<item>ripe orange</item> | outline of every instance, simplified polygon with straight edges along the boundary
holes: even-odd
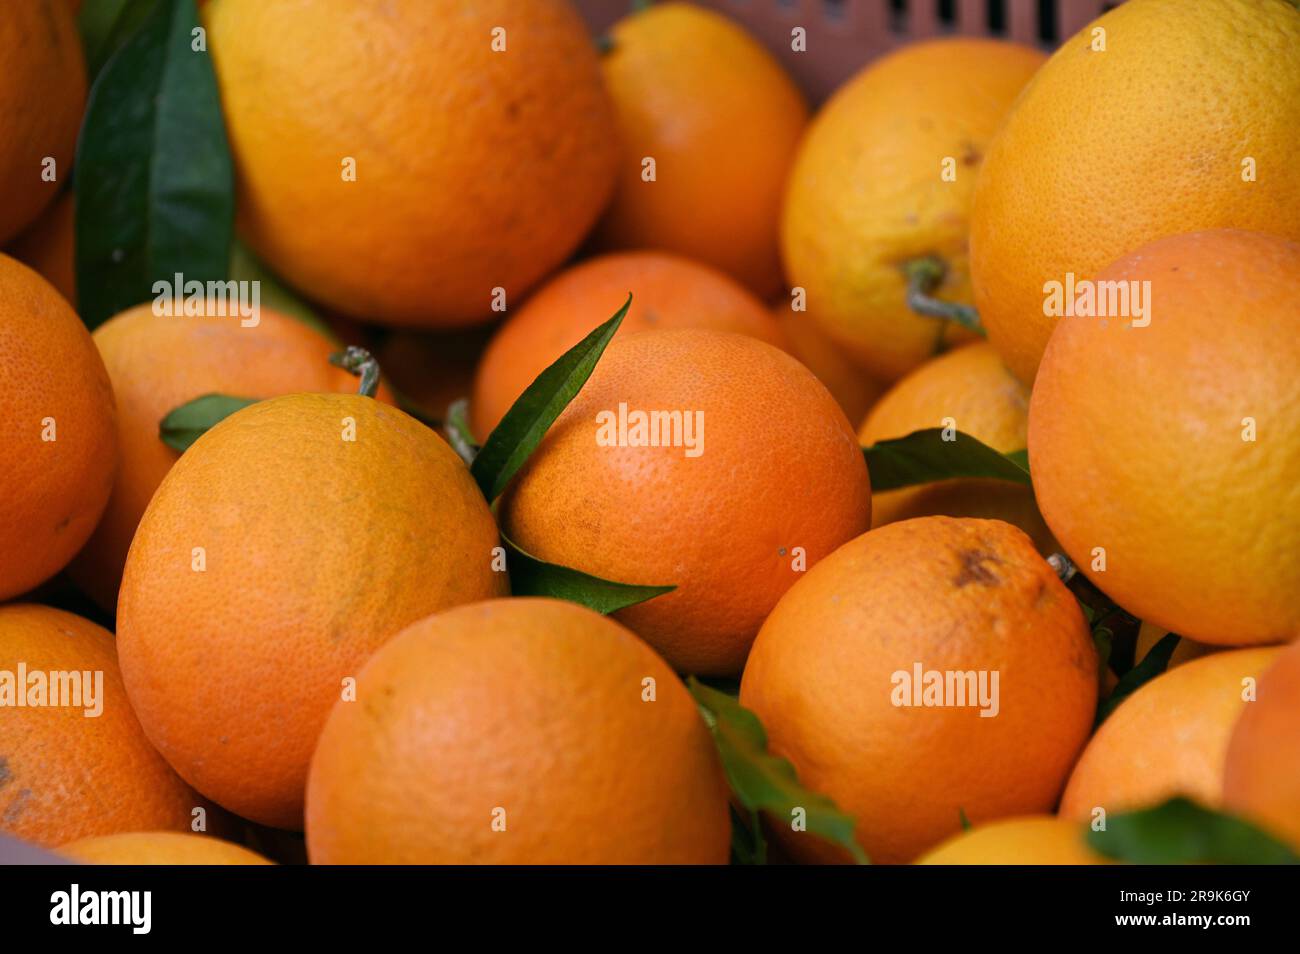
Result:
[[[554,277],[503,325],[490,344],[477,369],[471,407],[476,438],[483,441],[536,376],[621,307],[630,292],[633,296],[632,304],[620,327],[619,334],[655,329],[696,328],[740,332],[782,347],[786,341],[763,303],[720,271],[675,255],[651,250],[602,256],[584,262]]]
[[[268,4],[260,0],[214,0],[204,10],[239,186],[239,232],[268,265],[310,296],[358,318],[406,325],[447,326],[487,320],[497,287],[514,300],[570,255],[599,214],[613,190],[618,137],[591,37],[567,0],[318,0]]]
[[[100,517],[111,490],[117,455],[113,394],[105,368],[86,329],[63,297],[33,270],[0,253],[0,436],[0,583],[0,601],[25,592],[60,570],[86,541]]]
[[[602,56],[603,74],[615,106],[622,148],[614,199],[599,228],[598,241],[611,248],[656,248],[676,252],[718,267],[764,297],[776,294],[782,286],[777,241],[782,190],[808,115],[801,93],[773,56],[736,23],[716,13],[687,3],[662,3],[631,14],[612,27],[611,49]],[[646,159],[654,160],[654,180],[646,181]]]
[[[1020,379],[1031,383],[1055,324],[1066,321],[1045,314],[1045,283],[1093,279],[1103,267],[1136,248],[1161,237],[1198,230],[1226,228],[1256,229],[1300,239],[1300,179],[1286,172],[1295,162],[1295,130],[1300,124],[1300,9],[1286,0],[1199,0],[1130,0],[1095,21],[1062,45],[1029,85],[989,149],[976,192],[971,223],[971,264],[975,301],[991,340]],[[1105,52],[1092,48],[1104,36]]]
[[[129,832],[84,839],[62,846],[57,853],[80,863],[98,865],[268,865],[274,863],[244,847],[212,837],[170,832]]]
[[[1224,780],[1224,759],[1233,725],[1245,708],[1246,679],[1257,680],[1279,652],[1275,647],[1220,652],[1187,662],[1156,677],[1119,705],[1096,732],[1076,764],[1060,803],[1061,817],[1088,821],[1099,807],[1109,814],[1150,806],[1175,795],[1185,795],[1213,807],[1220,803]]]
[[[738,673],[762,620],[802,571],[869,526],[870,489],[865,464],[850,425],[832,397],[808,370],[784,352],[747,336],[703,330],[646,332],[613,341],[584,388],[556,422],[498,505],[503,531],[535,557],[623,583],[677,586],[675,591],[619,612],[618,617],[680,670],[706,674]],[[636,415],[658,414],[663,427],[636,427]]]
[[[789,299],[782,299],[773,308],[773,313],[788,343],[786,349],[812,371],[833,395],[851,422],[861,421],[874,403],[885,391],[888,386],[867,373],[845,355],[836,343],[830,339],[808,317],[806,312],[793,312]]]
[[[461,460],[435,433],[387,404],[357,395],[297,394],[261,401],[226,418],[185,452],[162,481],[140,523],[127,558],[118,605],[118,642],[125,684],[145,732],[182,776],[201,791],[242,816],[276,827],[300,827],[308,761],[330,706],[371,652],[401,628],[439,609],[504,593],[505,578],[490,567],[498,535],[487,505]]]
[[[937,255],[945,264],[945,278],[933,294],[947,301],[969,304],[972,300],[967,269],[968,214],[976,175],[989,140],[1020,89],[1045,58],[1038,51],[1005,42],[961,38],[915,43],[878,60],[845,84],[817,115],[800,147],[787,189],[781,226],[782,255],[789,284],[806,289],[808,314],[865,369],[885,380],[895,380],[951,342],[972,337],[957,324],[917,315],[907,306],[904,267],[911,260]]]
[[[919,859],[918,864],[933,865],[1092,865],[1109,863],[1105,857],[1092,851],[1086,843],[1087,828],[1079,823],[1048,815],[1037,815],[1003,819],[978,826],[953,836]]]
[[[27,603],[0,606],[0,689],[3,735],[0,745],[0,831],[50,848],[77,839],[145,828],[189,831],[196,807],[208,811],[206,803],[177,776],[147,740],[127,700],[110,633],[87,620],[63,611]],[[52,705],[55,685],[74,686],[72,673],[94,695],[63,697],[81,705]],[[43,701],[42,707],[17,706],[18,699]],[[40,697],[31,696],[39,682],[49,687]]]
[[[994,348],[982,341],[958,349],[928,361],[899,381],[876,403],[858,431],[863,446],[928,428],[955,428],[1004,453],[1025,449],[1029,392],[1005,367]],[[1031,488],[1000,480],[957,479],[874,493],[872,505],[873,526],[930,514],[995,518],[1017,525],[1029,535],[1041,553],[1052,552],[1056,545],[1036,506]]]
[[[340,349],[313,328],[269,308],[261,307],[258,324],[245,327],[238,316],[157,316],[148,303],[126,310],[95,330],[93,338],[111,377],[117,402],[117,431],[120,460],[112,495],[93,536],[69,568],[73,579],[105,609],[113,611],[128,548],[149,500],[179,455],[159,438],[159,423],[170,411],[195,398],[215,392],[238,397],[262,398],[298,391],[357,391],[357,377],[329,363],[329,354]],[[379,397],[392,400],[385,388]]]
[[[471,395],[475,370],[488,343],[491,331],[487,326],[439,332],[400,330],[388,334],[376,348],[375,354],[385,374],[406,405],[417,409],[427,420],[444,421],[451,403]]]
[[[5,134],[0,143],[0,246],[8,242],[39,217],[69,177],[86,97],[85,63],[74,16],[64,0],[27,0],[7,5],[0,24],[0,114],[5,118]]]
[[[907,863],[960,829],[960,811],[974,823],[1051,810],[1092,725],[1097,691],[1098,658],[1076,601],[1021,531],[1001,521],[928,517],[891,524],[858,537],[815,566],[778,603],[755,640],[741,684],[740,701],[763,721],[772,751],[791,760],[806,788],[828,795],[857,821],[856,837],[875,863]],[[774,825],[781,840],[800,860],[827,860],[839,854],[819,839]],[[935,673],[952,680],[948,694],[920,700],[947,706],[910,704]],[[983,705],[975,704],[979,679],[984,679]],[[958,685],[971,696],[957,697]]]
[[[554,600],[510,599],[463,606],[414,623],[373,656],[358,678],[357,701],[336,703],[312,763],[308,792],[307,838],[312,863],[468,863],[637,864],[726,863],[731,839],[726,786],[713,742],[692,697],[662,659],[622,626],[583,607]]]
[[[75,197],[68,191],[50,206],[39,219],[14,241],[9,251],[17,259],[36,271],[58,290],[76,309],[76,294],[74,244]]]
[[[1033,390],[1029,422],[1030,461],[1041,512],[1058,540],[1096,585],[1138,617],[1203,643],[1235,645],[1285,641],[1300,635],[1300,562],[1295,559],[1300,530],[1300,363],[1300,318],[1294,294],[1300,283],[1300,244],[1257,233],[1219,231],[1166,238],[1133,252],[1099,274],[1099,282],[1150,282],[1149,326],[1129,327],[1128,319],[1066,318],[1056,327]]]

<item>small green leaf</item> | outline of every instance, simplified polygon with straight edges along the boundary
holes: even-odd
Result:
[[[82,4],[77,20],[86,61],[87,75],[92,82],[107,61],[145,20],[153,10],[158,0],[92,0]]]
[[[532,556],[503,536],[508,552],[508,565],[513,596],[543,596],[570,601],[605,614],[638,604],[673,590],[674,586],[659,586],[626,584],[605,580],[568,567],[547,563]]]
[[[1029,458],[1027,449],[1014,450],[1016,451],[1007,452],[1004,456],[1026,472],[1030,473],[1029,464]]]
[[[229,278],[234,281],[258,283],[260,304],[294,318],[311,327],[337,343],[337,337],[329,326],[317,312],[280,281],[241,241],[237,240],[232,244],[230,256]]]
[[[160,422],[159,435],[163,442],[182,453],[210,428],[233,413],[258,401],[254,398],[233,397],[219,394],[207,394],[179,406],[168,413]]]
[[[480,449],[474,439],[468,417],[468,399],[462,398],[453,402],[448,408],[444,425],[450,444],[467,465],[471,465]]]
[[[930,428],[913,432],[905,437],[880,441],[864,449],[873,491],[889,490],[953,478],[993,478],[1030,485],[1030,476],[1025,467],[1010,457],[994,450],[971,436],[956,431],[954,440],[943,440],[944,428]]]
[[[1130,669],[1120,678],[1111,694],[1098,708],[1097,722],[1098,726],[1129,696],[1143,685],[1166,671],[1171,657],[1181,638],[1173,633],[1169,633],[1156,643],[1141,661]]]
[[[550,426],[582,388],[630,307],[631,294],[617,312],[542,372],[517,400],[488,438],[472,464],[472,473],[489,502],[495,500],[541,441]]]
[[[1089,846],[1106,857],[1137,864],[1300,864],[1300,857],[1287,846],[1245,820],[1203,807],[1183,797],[1175,797],[1161,805],[1110,817],[1105,831],[1090,830],[1087,835]]]
[[[973,827],[963,808],[959,807],[958,812],[960,826],[963,831],[968,831]]]
[[[729,695],[708,687],[692,676],[687,682],[714,737],[726,775],[736,798],[751,815],[750,833],[761,833],[757,816],[760,811],[768,812],[777,824],[788,824],[794,808],[803,808],[806,814],[807,831],[841,847],[859,863],[868,863],[869,859],[854,836],[855,823],[852,817],[839,810],[830,798],[807,790],[799,784],[794,767],[789,761],[768,753],[766,733],[758,717]]]

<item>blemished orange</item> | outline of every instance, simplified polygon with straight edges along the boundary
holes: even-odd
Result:
[[[1198,0],[1128,0],[1066,40],[1032,81],[990,147],[976,189],[971,223],[970,258],[976,304],[990,339],[1020,379],[1031,383],[1055,324],[1070,321],[1045,312],[1046,283],[1091,279],[1117,258],[1160,237],[1200,230],[1228,228],[1255,229],[1300,239],[1300,178],[1280,172],[1295,164],[1295,129],[1300,126],[1300,9],[1287,0]]]
[[[928,428],[954,428],[1003,453],[1025,450],[1029,392],[1005,367],[995,349],[985,342],[967,345],[928,361],[897,382],[872,408],[859,429],[859,440],[866,446]],[[928,514],[1002,519],[1023,529],[1041,552],[1050,553],[1056,545],[1035,503],[1031,488],[1008,481],[976,479],[954,479],[874,493],[872,505],[873,527]]]
[[[926,865],[1092,865],[1109,863],[1107,858],[1091,850],[1087,844],[1087,826],[1048,814],[1004,819],[977,826],[952,837],[921,857],[916,863]]]
[[[69,192],[58,199],[25,231],[13,242],[9,250],[13,257],[23,262],[40,274],[64,296],[76,308],[76,297],[74,243],[75,197]]]
[[[0,245],[4,245],[34,222],[53,201],[70,174],[87,92],[85,63],[74,15],[64,0],[28,0],[7,5],[0,23],[0,116],[5,116],[5,134],[0,143]]]
[[[207,813],[209,806],[177,776],[146,738],[129,703],[118,666],[112,634],[92,622],[67,612],[34,604],[11,604],[0,607],[0,668],[12,677],[1,684],[3,744],[0,748],[0,831],[49,848],[77,839],[141,829],[189,830],[200,807]],[[32,686],[45,685],[40,706],[30,706]],[[52,674],[80,674],[77,684],[52,678]],[[53,705],[55,687],[66,687],[71,694]],[[28,677],[19,682],[20,665]]]
[[[860,536],[812,568],[778,603],[755,640],[741,683],[740,702],[762,720],[771,751],[792,761],[803,786],[826,795],[856,820],[856,838],[874,863],[907,863],[961,829],[961,812],[975,825],[1004,817],[1050,812],[1092,727],[1097,693],[1098,658],[1078,604],[1022,531],[1001,521],[934,516],[893,523]],[[841,853],[813,835],[773,824],[774,833],[798,860],[837,860]],[[934,696],[936,674],[945,693]]]
[[[103,865],[268,865],[274,862],[242,846],[210,836],[184,833],[151,831],[147,832],[127,832],[78,840],[60,847],[57,854],[82,864]]]
[[[1226,809],[1242,814],[1291,844],[1295,850],[1300,851],[1300,641],[1281,650],[1259,680],[1258,697],[1246,705],[1232,732],[1225,759],[1223,801]]]
[[[804,570],[868,528],[870,517],[870,487],[865,461],[844,413],[814,375],[788,354],[755,338],[713,330],[650,331],[612,341],[582,390],[555,423],[500,501],[498,514],[505,535],[534,557],[622,583],[675,586],[676,590],[618,612],[617,617],[681,671],[710,675],[737,674],[763,619]]]
[[[23,264],[0,253],[0,460],[0,601],[24,593],[62,569],[92,533],[108,499],[117,459],[114,399],[108,374],[88,332],[67,301],[46,280]]]
[[[546,599],[523,598],[482,602],[441,613],[411,625],[375,654],[358,677],[356,702],[338,701],[330,715],[312,763],[307,802],[307,841],[312,864],[380,864],[726,864],[730,842],[727,788],[714,744],[691,694],[663,660],[622,625],[576,604]]]
[[[668,253],[650,250],[602,255],[566,270],[545,284],[502,326],[489,345],[476,372],[471,411],[476,438],[483,441],[536,376],[617,311],[631,293],[633,302],[619,329],[619,335],[654,329],[697,328],[744,333],[781,347],[786,340],[762,301],[717,269]]]
[[[1098,587],[1137,617],[1199,642],[1227,646],[1279,642],[1300,636],[1300,562],[1295,558],[1300,532],[1300,352],[1300,315],[1294,300],[1300,281],[1300,244],[1269,235],[1228,230],[1165,238],[1135,251],[1101,272],[1098,281],[1149,290],[1146,319],[1065,318],[1053,333],[1033,390],[1029,418],[1030,463],[1041,514],[1065,550]]]
[[[570,256],[612,195],[618,147],[614,116],[590,35],[568,0],[289,0],[213,0],[203,9],[236,170],[240,234],[274,271],[312,298],[358,318],[390,324],[447,327],[489,320],[498,287],[512,301]]]
[[[123,566],[134,532],[155,490],[180,455],[159,438],[159,424],[169,412],[191,400],[212,393],[249,398],[263,398],[295,392],[357,392],[358,378],[329,362],[329,355],[342,348],[302,322],[262,306],[256,324],[245,325],[241,317],[216,315],[157,315],[150,303],[126,310],[95,329],[93,340],[107,368],[117,402],[117,435],[120,458],[112,493],[97,528],[69,568],[75,583],[110,613],[115,607]],[[382,386],[378,398],[392,401],[387,388]]]
[[[1099,727],[1074,768],[1058,808],[1061,817],[1090,821],[1098,808],[1109,814],[1153,806],[1178,794],[1215,808],[1221,804],[1225,756],[1232,730],[1260,676],[1278,654],[1276,646],[1220,652],[1191,661],[1157,676],[1122,702]]]
[[[784,183],[809,113],[799,90],[774,57],[737,23],[715,12],[685,3],[662,3],[630,14],[612,27],[609,50],[602,55],[603,76],[614,103],[622,148],[613,200],[597,231],[597,241],[607,248],[657,248],[676,252],[722,269],[765,299],[781,290],[781,274],[778,253],[778,224]],[[654,179],[647,182],[647,159],[654,161]]]
[[[817,325],[810,320],[805,312],[794,312],[789,299],[782,299],[773,308],[773,313],[787,341],[786,349],[814,373],[833,395],[851,422],[861,421],[868,411],[887,389],[887,385],[869,374],[845,355],[838,345],[826,336]]]
[[[242,816],[275,827],[300,828],[308,762],[330,706],[372,651],[409,623],[449,606],[504,594],[506,576],[491,567],[498,536],[489,508],[462,461],[433,431],[387,404],[359,395],[295,394],[262,401],[234,413],[200,437],[175,463],[148,505],[129,550],[118,603],[118,646],[127,690],[146,733],[181,776],[210,798]]]
[[[971,332],[954,323],[917,314],[907,306],[906,263],[935,255],[944,263],[944,278],[932,294],[949,302],[972,303],[967,261],[968,215],[980,162],[997,126],[1023,86],[1045,58],[1034,49],[1000,41],[966,38],[913,43],[872,63],[845,84],[817,114],[800,147],[786,192],[781,225],[782,255],[788,284],[806,290],[808,314],[865,369],[884,380],[894,381],[950,343],[971,338]]]

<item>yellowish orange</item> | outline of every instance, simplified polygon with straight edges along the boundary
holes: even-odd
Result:
[[[916,863],[926,865],[1087,865],[1106,864],[1109,860],[1087,847],[1087,826],[1050,815],[1041,815],[1004,819],[981,825],[955,835],[921,857]]]
[[[83,839],[62,846],[57,853],[82,864],[103,865],[267,865],[273,862],[246,848],[214,837],[183,833],[152,832],[129,832]]]

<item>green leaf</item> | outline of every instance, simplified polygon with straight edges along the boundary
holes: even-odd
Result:
[[[1130,695],[1142,686],[1167,670],[1169,661],[1180,640],[1179,636],[1173,633],[1168,633],[1157,642],[1140,662],[1127,671],[1118,681],[1110,696],[1099,706],[1096,720],[1099,725]]]
[[[1110,817],[1105,831],[1090,830],[1087,834],[1089,847],[1108,857],[1136,864],[1300,864],[1300,857],[1287,846],[1245,820],[1203,807],[1183,797],[1175,797],[1158,806]]]
[[[806,813],[807,831],[841,847],[860,863],[868,863],[869,859],[854,837],[855,823],[852,817],[839,810],[830,798],[807,790],[799,784],[794,767],[789,761],[767,752],[767,735],[758,717],[732,697],[707,686],[693,676],[688,678],[688,685],[702,712],[717,745],[725,772],[735,797],[751,816],[750,833],[760,833],[758,812],[767,811],[778,824],[788,824],[794,808],[802,808]]]
[[[178,273],[189,283],[227,280],[234,211],[233,170],[210,54],[191,50],[191,30],[198,26],[194,0],[162,0],[107,64],[91,90],[76,156],[76,271],[79,303],[83,319],[92,329],[120,310],[160,296],[155,281],[173,282]],[[184,289],[172,289],[166,294],[184,295]]]
[[[337,343],[337,337],[329,326],[317,312],[280,281],[242,242],[236,239],[233,243],[230,254],[229,279],[237,281],[258,283],[261,304],[294,318],[311,327]]]
[[[453,402],[448,408],[444,425],[450,444],[467,465],[471,465],[480,449],[474,439],[468,417],[468,399],[462,398]]]
[[[962,831],[968,831],[973,827],[963,808],[959,807],[958,810],[959,821]]]
[[[153,10],[158,0],[91,0],[82,4],[77,20],[86,62],[87,76],[93,81],[108,60],[143,22]]]
[[[1029,473],[1029,458],[1027,449],[1021,449],[1015,451],[1007,452],[1004,456],[1026,472]]]
[[[873,491],[889,490],[953,478],[993,478],[1030,485],[1030,474],[1017,460],[996,451],[967,434],[956,432],[953,440],[943,440],[943,428],[930,428],[913,432],[905,437],[880,441],[864,449]]]
[[[495,500],[541,441],[550,426],[582,388],[630,307],[631,294],[617,312],[542,372],[517,400],[487,439],[474,461],[471,471],[489,502]]]
[[[259,401],[255,398],[234,397],[218,394],[207,394],[179,406],[168,413],[160,422],[159,435],[163,442],[177,451],[184,452],[203,434],[216,424],[233,413]]]
[[[626,584],[605,580],[571,568],[544,562],[527,553],[503,536],[508,552],[508,563],[512,594],[516,596],[544,596],[573,602],[605,614],[638,604],[673,590],[675,586],[661,586]]]

